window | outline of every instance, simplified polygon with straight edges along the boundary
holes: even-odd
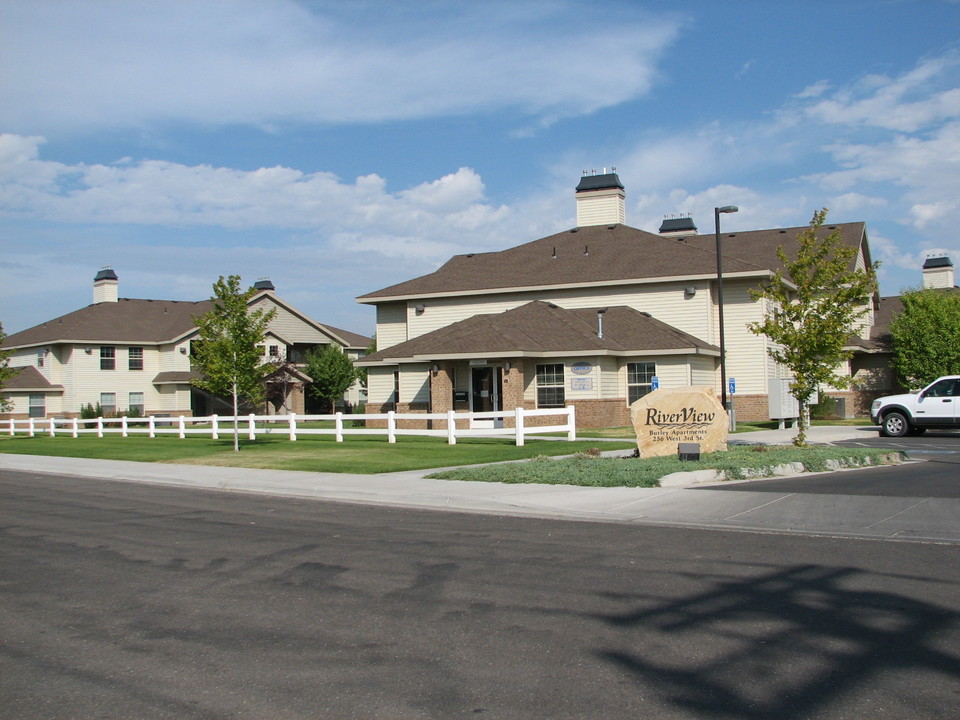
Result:
[[[37,367],[43,368],[44,366],[46,351],[42,349],[37,351]]]
[[[394,406],[400,402],[400,375],[399,371],[394,371],[394,388],[392,400]]]
[[[132,416],[144,416],[145,412],[144,403],[144,392],[130,392],[128,398],[128,413]]]
[[[100,403],[102,415],[104,417],[116,416],[116,393],[107,393],[105,392],[100,394]]]
[[[651,362],[627,363],[628,404],[631,404],[652,391],[652,380],[656,373],[656,364]]]
[[[560,364],[549,364],[537,365],[537,404],[538,408],[563,407],[565,403],[564,380],[564,365]]]
[[[269,345],[269,356],[274,358],[279,357],[279,346],[275,345]]]
[[[100,346],[100,370],[115,370],[116,352],[115,347],[109,346]]]
[[[143,370],[143,347],[130,347],[128,350],[128,369],[132,371],[137,370]]]
[[[30,394],[28,401],[28,414],[30,418],[41,418],[45,416],[45,395],[41,394]]]

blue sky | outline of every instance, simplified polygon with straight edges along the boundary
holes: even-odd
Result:
[[[282,297],[322,322],[369,335],[374,329],[374,312],[354,297],[433,270],[453,254],[507,248],[575,225],[574,189],[583,171],[615,166],[627,190],[627,224],[655,232],[664,217],[690,213],[703,233],[713,232],[713,206],[735,204],[741,211],[722,220],[729,231],[804,225],[818,208],[828,207],[831,222],[866,221],[874,259],[881,261],[881,294],[892,295],[918,283],[925,256],[946,253],[960,266],[960,3],[944,0],[760,2],[525,1],[487,2],[268,0],[5,0],[0,5],[0,319],[9,334],[90,303],[93,277],[102,265],[116,268],[123,298],[206,299],[218,275],[240,274],[247,283],[269,276]]]

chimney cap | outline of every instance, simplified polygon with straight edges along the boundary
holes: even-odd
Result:
[[[947,255],[941,255],[943,256],[928,257],[923,264],[923,269],[939,268],[944,267],[953,267],[953,263]]]
[[[624,187],[615,171],[610,173],[587,175],[583,176],[576,188],[576,192],[582,192],[594,190],[617,188],[623,191]]]
[[[94,281],[96,282],[104,280],[118,280],[118,276],[112,268],[112,267],[107,266],[100,269],[95,277]]]
[[[258,291],[275,291],[275,287],[270,279],[263,277],[265,278],[260,278],[254,283],[253,288]]]
[[[697,227],[691,217],[680,217],[676,218],[665,218],[662,223],[659,229],[659,233],[697,233]]]

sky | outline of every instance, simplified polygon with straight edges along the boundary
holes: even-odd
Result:
[[[944,0],[745,1],[527,0],[452,2],[419,0],[0,0],[0,322],[10,334],[90,304],[94,276],[102,266],[116,269],[122,298],[206,300],[220,275],[272,280],[279,296],[320,322],[370,336],[376,311],[355,297],[433,271],[454,254],[504,249],[575,226],[574,189],[584,171],[616,170],[627,191],[627,224],[655,233],[664,218],[690,214],[702,233],[713,233],[713,207],[737,204],[740,212],[721,216],[723,231],[803,226],[824,206],[832,223],[864,221],[885,297],[919,285],[925,257],[947,254],[960,266],[960,2]]]

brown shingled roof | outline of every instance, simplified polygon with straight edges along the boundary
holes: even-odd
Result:
[[[565,309],[550,303],[535,301],[496,315],[477,315],[378,352],[363,359],[361,365],[395,361],[399,359],[438,359],[446,357],[472,355],[495,356],[535,356],[588,353],[593,354],[626,355],[640,353],[692,353],[718,355],[719,349],[646,314],[625,306],[608,307],[603,314],[603,338],[598,336],[597,308]]]
[[[4,348],[61,342],[80,343],[97,342],[149,344],[169,342],[185,334],[195,327],[194,316],[201,315],[209,311],[213,305],[210,300],[196,302],[131,299],[122,298],[115,302],[106,302],[94,304],[9,336],[3,342]]]
[[[707,276],[717,272],[714,234],[668,237],[619,224],[576,228],[501,251],[455,256],[435,272],[358,297],[359,302],[376,302],[387,298],[490,291],[522,288],[649,280],[672,277]],[[760,276],[782,267],[776,252],[781,244],[790,252],[798,234],[809,228],[805,227],[726,233],[722,236],[725,274],[747,273]],[[863,222],[825,226],[821,232],[825,234],[839,228],[844,242],[859,247],[866,233]]]
[[[4,385],[4,391],[47,391],[56,390],[63,391],[63,385],[53,384],[34,366],[26,366],[19,368],[10,368],[18,371],[10,377]]]

